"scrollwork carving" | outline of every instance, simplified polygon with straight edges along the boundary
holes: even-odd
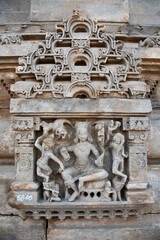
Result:
[[[117,97],[129,98],[133,96],[137,98],[145,97],[146,92],[150,92],[145,83],[140,81],[128,81],[128,76],[138,76],[140,72],[138,65],[140,61],[133,52],[127,50],[124,46],[123,41],[117,39],[118,37],[107,33],[105,27],[90,19],[77,15],[73,14],[73,16],[68,20],[58,25],[55,33],[46,33],[45,40],[38,42],[33,51],[26,56],[19,58],[19,65],[17,68],[17,73],[19,76],[34,75],[34,80],[29,82],[27,77],[26,82],[22,82],[21,89],[16,83],[12,85],[11,90],[18,96],[29,98],[34,98],[38,95],[44,95],[47,97],[60,98],[77,97],[79,92],[83,92],[92,91],[92,94],[86,94],[86,98],[103,98],[113,94],[117,94]],[[81,75],[82,72],[85,75],[90,75],[90,82],[78,80],[73,96],[72,92],[72,80],[74,75]],[[56,79],[58,78],[58,84],[62,86],[60,90],[57,86]],[[115,68],[111,67],[116,63]],[[67,79],[67,81],[63,81],[63,79]],[[83,88],[81,87],[83,83]]]
[[[6,44],[21,44],[22,38],[22,36],[17,34],[18,35],[1,35],[0,40],[1,38],[1,45]]]

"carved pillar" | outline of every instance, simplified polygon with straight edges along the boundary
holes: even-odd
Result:
[[[38,200],[39,198],[38,190],[40,185],[37,181],[36,183],[35,174],[35,151],[34,147],[35,137],[35,131],[38,127],[37,122],[38,118],[30,117],[14,117],[12,121],[12,127],[15,132],[15,156],[16,174],[14,182],[13,182],[11,187],[12,191],[10,194],[13,197],[9,200],[15,202],[13,203],[20,204],[17,202],[26,202],[30,201],[34,202]]]
[[[151,190],[148,185],[147,170],[147,151],[145,143],[146,143],[147,136],[147,132],[149,128],[149,126],[148,117],[131,117],[123,119],[123,130],[128,132],[128,156],[129,154],[128,161],[128,176],[129,180],[127,186],[126,184],[127,192],[127,199],[133,203],[149,202],[153,202],[154,200],[154,194]]]

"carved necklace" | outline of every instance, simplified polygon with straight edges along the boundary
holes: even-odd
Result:
[[[79,148],[83,153],[86,149],[86,145],[84,145],[84,142],[83,145],[80,144]]]

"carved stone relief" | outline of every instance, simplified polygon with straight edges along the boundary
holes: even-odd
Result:
[[[9,197],[9,203],[20,210],[22,216],[45,217],[50,218],[57,215],[61,220],[68,216],[74,219],[82,216],[88,219],[92,216],[100,217],[107,216],[111,218],[117,215],[125,218],[130,215],[138,215],[141,210],[140,202],[150,203],[154,202],[154,193],[148,184],[147,173],[147,153],[145,144],[147,131],[149,130],[149,123],[147,115],[151,112],[150,100],[143,99],[149,91],[148,85],[140,79],[140,69],[138,65],[140,61],[131,49],[124,48],[124,42],[116,36],[108,34],[106,28],[96,21],[80,16],[79,12],[75,12],[69,20],[57,25],[57,30],[53,33],[46,33],[46,38],[36,44],[35,50],[20,59],[16,72],[20,79],[11,85],[11,91],[15,94],[11,101],[11,110],[13,114],[12,127],[15,132],[15,145],[16,177],[11,186],[11,191]]]
[[[15,93],[18,97],[31,98],[39,97],[60,98],[82,97],[85,98],[102,98],[110,96],[128,98],[144,98],[149,89],[145,82],[138,81],[140,72],[140,69],[138,65],[140,61],[135,54],[125,48],[123,41],[118,39],[118,37],[107,33],[106,27],[99,24],[95,21],[80,16],[79,12],[75,12],[69,20],[57,25],[57,31],[54,33],[46,33],[45,39],[37,44],[34,51],[27,53],[29,55],[19,58],[19,65],[17,68],[16,73],[24,79],[24,81],[18,81],[11,86],[11,91]]]
[[[80,199],[82,201],[110,201],[116,201],[117,199],[116,194],[119,188],[119,196],[122,188],[124,187],[127,177],[124,173],[124,158],[127,158],[124,152],[124,144],[125,140],[124,135],[118,132],[114,134],[113,132],[120,130],[121,122],[112,120],[107,121],[87,122],[77,122],[73,124],[67,120],[59,119],[49,123],[43,121],[39,124],[43,127],[43,134],[36,139],[35,146],[40,150],[40,157],[36,163],[36,168],[37,176],[39,176],[43,184],[43,188],[45,200],[50,201],[59,201],[64,199],[70,202]],[[65,191],[64,195],[61,200],[58,196],[59,190],[59,185],[52,178],[53,170],[49,164],[49,159],[58,164],[58,169],[57,174],[59,174],[63,183],[63,187]],[[71,125],[72,137],[70,140],[72,144],[68,146],[63,146],[63,139],[67,138],[68,134],[65,128],[66,124]],[[106,151],[111,153],[109,161],[111,166],[112,164],[110,175],[113,174],[113,182],[114,186],[120,185],[121,189],[118,187],[112,187],[112,179],[108,179],[110,169],[106,169]],[[58,153],[56,154],[54,149],[57,138],[62,140],[57,148],[59,149]],[[54,198],[54,191],[58,194]],[[121,202],[121,197],[118,198]],[[111,197],[107,196],[108,193]],[[94,135],[94,141],[92,140]]]
[[[21,44],[22,38],[22,36],[18,34],[16,35],[3,35],[0,37],[1,43],[1,45],[6,44]]]

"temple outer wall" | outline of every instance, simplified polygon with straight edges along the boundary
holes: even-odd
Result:
[[[105,5],[106,1],[89,1],[67,1],[68,5],[63,4],[63,1],[14,0],[1,0],[0,5],[0,32],[1,36],[8,34],[19,34],[26,40],[20,45],[0,45],[0,60],[2,64],[0,68],[0,79],[1,83],[0,90],[0,189],[0,240],[19,240],[24,239],[28,240],[32,239],[39,240],[63,240],[61,239],[71,240],[78,239],[82,240],[86,239],[105,240],[131,240],[135,239],[142,240],[160,240],[160,216],[159,212],[160,206],[160,120],[160,96],[159,67],[160,62],[159,57],[159,49],[143,49],[141,53],[142,61],[142,76],[149,81],[154,80],[156,86],[153,86],[151,99],[153,111],[150,115],[151,125],[148,135],[147,145],[148,153],[148,177],[156,194],[156,202],[148,207],[145,214],[139,218],[130,216],[127,220],[118,217],[113,219],[104,218],[100,219],[95,218],[86,220],[80,218],[76,220],[68,219],[61,221],[56,218],[50,219],[31,219],[33,218],[22,219],[19,215],[18,211],[8,205],[8,194],[10,190],[10,186],[15,177],[14,156],[14,133],[11,128],[12,115],[10,111],[10,100],[11,96],[8,88],[7,81],[11,81],[18,76],[14,76],[15,69],[18,64],[18,57],[25,55],[28,50],[36,43],[36,39],[29,41],[27,36],[34,36],[35,33],[39,33],[39,38],[44,35],[46,31],[53,31],[55,27],[54,23],[61,21],[63,17],[67,18],[71,13],[73,9],[77,9],[92,17],[101,18],[101,20],[105,20],[108,25],[117,24],[120,29],[119,31],[123,31],[131,35],[139,32],[145,35],[153,35],[155,32],[160,33],[160,17],[159,8],[160,2],[157,0],[153,1],[135,0],[108,1],[108,5]],[[145,63],[145,59],[150,55],[150,62]],[[13,76],[6,75],[10,70]],[[8,62],[9,56],[13,58]],[[47,13],[51,9],[50,15]],[[96,11],[94,10],[96,5]]]

